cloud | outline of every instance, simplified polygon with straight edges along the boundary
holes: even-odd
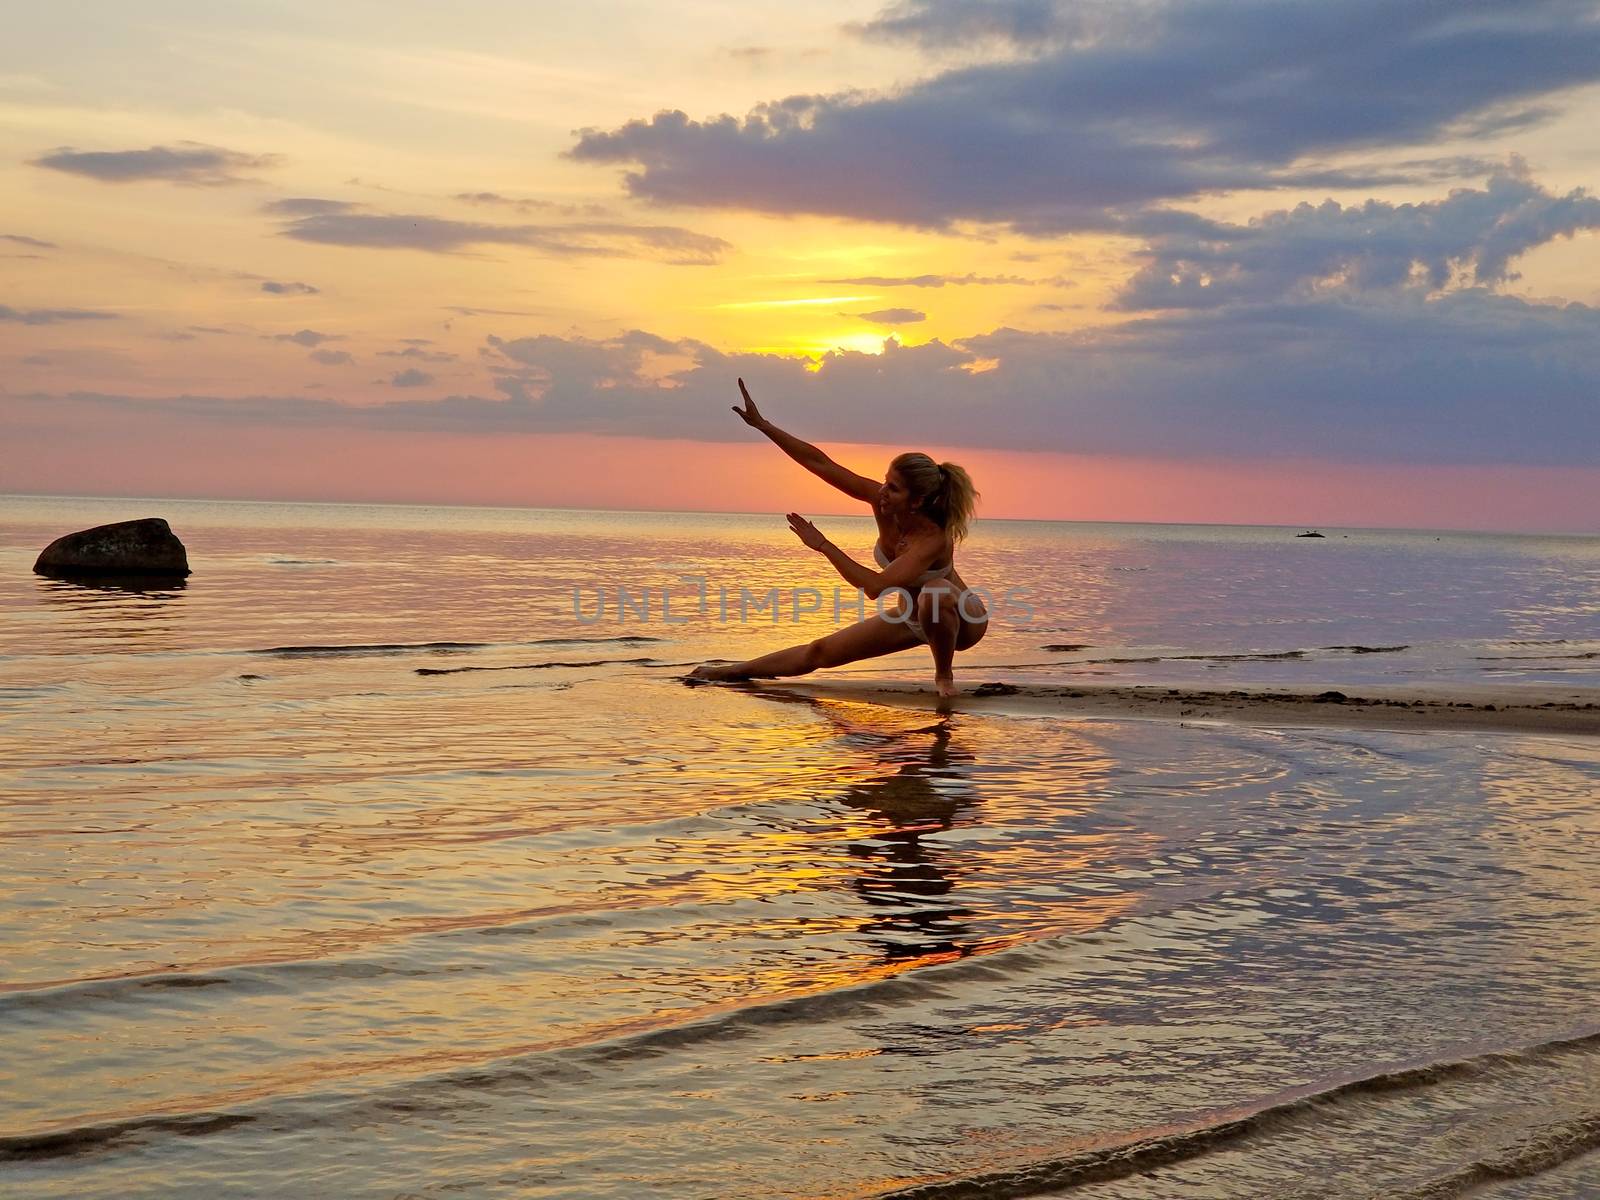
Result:
[[[861,319],[880,325],[893,326],[921,322],[926,319],[926,313],[910,308],[887,308],[868,312],[853,314]]]
[[[262,211],[272,215],[295,217],[344,213],[358,210],[364,206],[351,202],[311,197],[291,197],[268,202],[262,206]]]
[[[524,310],[508,310],[466,307],[462,306],[444,306],[445,310],[463,316],[532,316],[537,314]]]
[[[208,326],[190,325],[188,329],[197,333],[201,333],[219,335],[231,335],[236,332],[225,328]]]
[[[312,351],[309,356],[312,360],[325,365],[344,365],[353,363],[355,359],[347,352],[339,350],[318,349]]]
[[[910,347],[888,338],[880,355],[837,350],[816,361],[761,354],[729,354],[692,340],[670,341],[640,330],[605,339],[538,337],[488,340],[489,365],[504,403],[464,397],[429,412],[429,420],[475,428],[608,433],[709,440],[736,440],[743,431],[722,421],[732,380],[741,375],[779,423],[783,412],[803,413],[807,437],[900,445],[910,422],[922,437],[942,444],[1183,458],[1311,457],[1349,461],[1600,464],[1600,311],[1579,304],[1550,306],[1469,288],[1434,297],[1402,290],[1357,304],[1340,295],[1189,311],[1073,333],[1033,333],[1004,329],[960,340]]]
[[[560,204],[547,200],[509,197],[499,193],[485,191],[456,193],[451,197],[457,201],[475,206],[503,207],[521,213],[544,212],[567,216],[604,216],[608,210],[603,205],[591,203],[579,204]]]
[[[1433,140],[1527,127],[1553,115],[1560,93],[1600,79],[1600,27],[1590,3],[1556,0],[1463,9],[1426,0],[1344,0],[1317,5],[1258,0],[1156,0],[1142,5],[964,5],[930,1],[892,10],[886,21],[918,18],[919,38],[981,12],[995,29],[1004,17],[1027,43],[1009,58],[951,69],[894,91],[791,96],[759,105],[746,115],[697,119],[667,110],[608,130],[582,130],[567,154],[579,162],[622,165],[625,189],[636,198],[660,204],[819,214],[937,229],[962,221],[1005,224],[1027,233],[1115,229],[1130,212],[1226,191],[1285,186],[1356,186],[1430,178],[1461,164],[1384,163],[1384,157]],[[1368,164],[1330,169],[1331,158],[1356,155]]]
[[[1118,14],[1107,5],[1081,2],[1072,8],[1052,0],[906,0],[890,5],[874,20],[845,27],[862,39],[885,42],[911,42],[933,50],[985,41],[1007,42],[1021,46],[1059,43],[1071,30],[1086,35],[1092,28],[1109,26]]]
[[[32,165],[79,175],[110,184],[154,180],[193,186],[224,186],[246,181],[239,171],[265,169],[276,165],[280,158],[275,155],[255,155],[184,140],[173,147],[157,145],[141,150],[83,152],[63,147],[30,161]]]
[[[320,293],[320,288],[301,282],[281,282],[269,280],[261,284],[261,291],[272,294],[281,295],[312,295]]]
[[[507,225],[460,221],[420,215],[353,213],[330,213],[302,216],[285,224],[282,235],[311,243],[386,249],[405,249],[445,254],[485,245],[523,246],[558,257],[648,257],[676,265],[710,265],[732,247],[724,240],[677,227],[594,222],[563,225]]]
[[[434,376],[415,368],[409,368],[395,374],[388,382],[392,386],[398,388],[406,388],[423,386],[434,382]]]
[[[342,340],[341,335],[331,335],[309,329],[302,329],[296,332],[271,335],[272,340],[291,342],[306,347],[316,347],[327,341]]]
[[[71,322],[119,319],[119,314],[99,311],[74,309],[39,309],[21,310],[0,303],[0,322],[14,322],[32,326]]]
[[[1140,256],[1146,261],[1123,289],[1118,302],[1123,309],[1194,308],[1313,295],[1333,289],[1355,292],[1413,286],[1437,290],[1456,280],[1490,287],[1511,278],[1510,263],[1525,252],[1554,238],[1600,227],[1600,200],[1579,188],[1558,197],[1534,182],[1519,161],[1493,174],[1484,190],[1458,189],[1442,200],[1398,205],[1373,200],[1346,207],[1332,201],[1267,214],[1242,226],[1188,218],[1175,223],[1161,218]]]
[[[58,249],[57,244],[23,235],[9,234],[0,234],[0,240],[7,241],[22,245],[40,249]]]
[[[675,340],[636,330],[600,339],[545,336],[487,340],[485,361],[497,396],[470,394],[362,406],[305,398],[104,400],[124,407],[155,408],[187,418],[259,423],[464,432],[578,432],[734,442],[752,435],[727,412],[741,375],[773,420],[808,438],[905,447],[908,428],[930,444],[1174,459],[1316,459],[1357,463],[1504,463],[1600,466],[1600,310],[1581,305],[1538,304],[1472,287],[1431,297],[1409,290],[1379,293],[1358,304],[1342,295],[1188,310],[1065,334],[1001,329],[960,340],[907,346],[888,338],[880,355],[837,350],[814,361],[771,354],[728,353],[692,339]]]
[[[457,361],[458,356],[452,353],[441,351],[428,351],[423,349],[418,345],[409,345],[405,350],[391,350],[378,352],[380,357],[395,357],[406,358],[435,363]]]
[[[915,276],[864,276],[840,279],[827,279],[819,282],[829,284],[878,287],[908,286],[922,288],[941,288],[947,286],[982,286],[1024,284],[1042,282],[1015,275],[979,276],[973,272],[962,276],[927,274]]]

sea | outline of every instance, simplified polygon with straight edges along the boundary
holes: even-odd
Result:
[[[1010,714],[682,682],[691,666],[811,641],[874,612],[773,514],[724,514],[0,496],[0,1196],[20,1197],[1023,1197],[1586,1197],[1600,1191],[1600,738],[1490,732],[1408,732]],[[980,520],[956,560],[995,614],[983,642],[957,657],[957,682],[1255,684],[1600,689],[1600,537],[1396,531]],[[193,574],[179,586],[82,585],[32,574],[39,549],[70,530],[159,515],[186,544]],[[920,647],[817,676],[933,681]],[[815,516],[825,534],[870,565],[870,518]]]

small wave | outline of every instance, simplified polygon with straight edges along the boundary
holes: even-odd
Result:
[[[275,647],[251,651],[247,653],[285,657],[333,657],[390,654],[420,651],[437,652],[476,650],[490,647],[495,643],[440,641],[439,642],[305,645]]]
[[[167,1133],[179,1136],[196,1136],[223,1131],[256,1120],[252,1115],[238,1113],[198,1113],[152,1118],[137,1118],[126,1121],[76,1127],[39,1135],[0,1136],[0,1162],[15,1162],[73,1156],[106,1148],[127,1136],[154,1133]]]
[[[1342,651],[1354,654],[1396,653],[1410,649],[1409,644],[1405,644],[1386,646],[1369,646],[1357,644],[1350,645],[1338,645],[1322,647],[1321,649],[1333,651]]]
[[[995,948],[1006,950],[946,963],[931,971],[902,964],[892,973],[849,986],[706,1004],[695,1016],[673,1013],[665,1024],[656,1016],[623,1019],[606,1026],[549,1042],[486,1051],[481,1061],[340,1100],[341,1119],[360,1121],[406,1113],[448,1111],[464,1097],[491,1088],[589,1079],[597,1071],[701,1044],[754,1035],[764,1028],[880,1013],[916,997],[941,996],[950,983],[962,979],[1001,980],[1018,971],[1053,961],[1050,955],[1031,948]],[[274,1096],[216,1097],[217,1106],[176,1113],[168,1111],[0,1137],[0,1163],[84,1155],[118,1149],[117,1143],[159,1135],[192,1136],[222,1131],[268,1117],[274,1133],[328,1125],[328,1097],[298,1091]],[[107,999],[125,999],[132,981],[111,981]],[[346,969],[339,964],[303,964],[309,970]],[[47,993],[36,993],[24,1002],[48,1001]],[[89,988],[73,986],[80,998]]]
[[[1085,661],[1087,665],[1104,664],[1141,664],[1180,661],[1217,662],[1248,661],[1282,661],[1303,659],[1308,655],[1306,650],[1291,650],[1279,652],[1254,652],[1227,654],[1188,654],[1116,657]]]
[[[1341,1102],[1473,1076],[1492,1068],[1600,1050],[1600,1032],[1592,1031],[1575,1037],[1556,1039],[1518,1050],[1490,1052],[1467,1058],[1393,1069],[1320,1090],[1307,1090],[1281,1103],[1217,1111],[1210,1119],[1171,1127],[1161,1132],[983,1174],[937,1180],[879,1194],[879,1200],[1006,1200],[1140,1175],[1204,1155],[1211,1150],[1307,1121],[1325,1121]],[[1548,1169],[1600,1145],[1600,1113],[1588,1113],[1541,1128],[1498,1155],[1466,1165],[1401,1194],[1409,1200],[1445,1200],[1489,1180],[1530,1174]]]
[[[576,668],[605,665],[657,664],[658,660],[647,657],[626,659],[611,659],[572,661],[562,661],[496,666],[471,666],[452,668],[417,668],[415,673],[423,676],[445,675],[470,672],[511,671],[556,668]]]
[[[189,990],[229,985],[230,979],[219,974],[166,973],[115,977],[64,983],[40,988],[27,988],[0,993],[0,1011],[7,1014],[39,1009],[54,1013],[83,1004],[112,1002],[117,1003],[146,998],[153,992]]]
[[[657,643],[669,640],[657,637],[641,635],[623,635],[625,636],[588,638],[578,637],[558,637],[537,639],[517,644],[526,645],[571,645],[625,643]]]
[[[1081,651],[1090,648],[1090,644],[1064,643],[1059,644],[1046,644],[1041,647],[1043,650],[1053,652],[1063,652],[1067,653]]]
[[[1476,661],[1530,661],[1541,662],[1559,660],[1589,660],[1600,659],[1600,651],[1560,654],[1538,655],[1518,655],[1476,656]]]
[[[267,560],[269,564],[278,565],[339,565],[339,560],[325,559],[305,559],[274,557]]]
[[[1452,1172],[1407,1190],[1388,1194],[1391,1200],[1444,1200],[1471,1192],[1488,1183],[1528,1177],[1547,1171],[1600,1146],[1600,1113],[1586,1113],[1572,1119],[1540,1127],[1531,1134],[1494,1154],[1464,1165]]]
[[[247,654],[286,657],[353,657],[367,655],[385,655],[412,652],[434,652],[439,653],[473,651],[503,646],[540,646],[630,644],[663,642],[668,639],[641,635],[625,635],[614,637],[555,637],[513,642],[437,641],[414,643],[368,643],[291,645],[243,651]]]

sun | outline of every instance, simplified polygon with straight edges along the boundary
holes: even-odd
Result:
[[[843,350],[874,355],[880,355],[884,352],[886,339],[892,335],[870,332],[852,333],[833,338],[826,346],[819,346],[819,353],[824,353],[829,350]]]

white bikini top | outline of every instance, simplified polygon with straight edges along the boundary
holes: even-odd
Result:
[[[936,579],[947,579],[953,568],[953,561],[944,567],[932,569],[924,573],[913,582],[912,586],[919,588],[924,586]],[[892,560],[888,559],[882,549],[881,541],[874,541],[874,553],[876,560],[881,568],[888,568]]]

